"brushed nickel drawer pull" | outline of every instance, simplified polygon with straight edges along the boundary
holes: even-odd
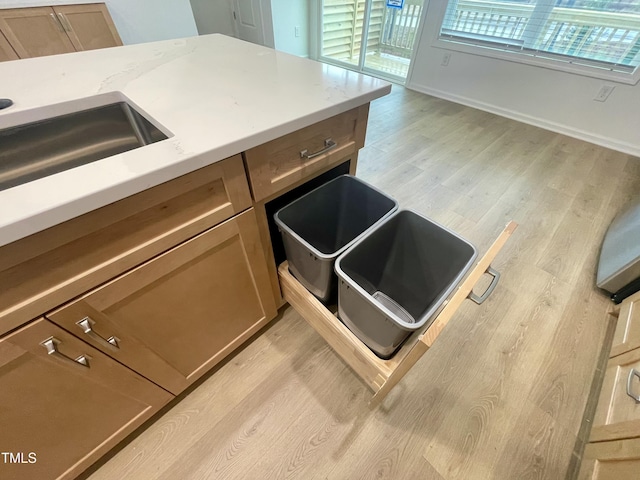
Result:
[[[626,391],[627,395],[631,397],[636,403],[640,403],[640,395],[634,395],[632,391],[632,387],[633,379],[634,376],[638,377],[639,380],[640,378],[640,372],[634,368],[632,368],[629,373],[627,381],[627,386]]]
[[[309,154],[307,149],[300,151],[300,157],[306,159],[311,159],[321,155],[327,152],[336,147],[337,147],[337,143],[330,138],[324,139],[324,148],[314,153]]]
[[[58,29],[61,33],[65,33],[65,31],[64,27],[56,17],[53,13],[51,13],[49,14],[52,20],[56,25]]]
[[[468,298],[479,305],[483,303],[490,295],[493,291],[497,285],[500,278],[500,273],[491,267],[487,268],[486,273],[492,276],[493,278],[489,286],[483,294],[479,296],[472,292],[471,291]]]
[[[63,27],[66,32],[70,32],[71,31],[71,27],[66,17],[62,13],[58,13],[59,18],[61,23]]]
[[[52,355],[66,362],[74,363],[72,364],[77,365],[86,368],[90,368],[90,362],[89,364],[90,357],[86,355],[81,355],[74,359],[62,353],[58,349],[58,345],[62,343],[60,340],[54,337],[50,337],[41,343],[46,349],[48,355]]]
[[[108,338],[104,338],[99,334],[92,328],[96,323],[88,316],[75,323],[82,328],[83,332],[88,335],[99,343],[109,348],[115,349],[119,349],[119,340],[116,336],[111,336]]]

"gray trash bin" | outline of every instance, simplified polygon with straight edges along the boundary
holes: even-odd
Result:
[[[439,307],[461,280],[477,256],[475,247],[453,232],[412,211],[402,210],[391,216],[354,244],[336,261],[335,268],[339,281],[338,316],[352,332],[380,357],[389,359],[409,335],[432,320]]]
[[[333,267],[336,258],[367,231],[398,208],[396,201],[365,182],[350,175],[343,175],[332,180],[303,196],[276,212],[275,221],[281,233],[290,270],[302,285],[322,301],[328,301],[337,283]]]

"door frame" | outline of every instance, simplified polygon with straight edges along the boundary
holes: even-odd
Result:
[[[271,0],[258,0],[261,7],[261,15],[260,22],[264,39],[264,46],[265,46],[275,49],[275,40],[273,26],[273,22],[271,4]],[[239,34],[238,21],[236,11],[236,6],[237,2],[247,0],[228,0],[231,9],[234,35],[237,38],[241,39]]]
[[[420,17],[418,30],[410,60],[408,72],[406,78],[401,77],[376,70],[364,65],[364,60],[366,49],[361,48],[359,60],[357,65],[322,56],[321,52],[322,46],[322,6],[323,0],[310,0],[310,41],[309,45],[310,51],[310,57],[314,60],[377,77],[402,85],[406,85],[410,84],[414,63],[424,28],[428,8],[430,4],[430,0],[424,0],[423,7]],[[364,45],[363,40],[368,36],[369,22],[372,0],[367,0],[365,7],[365,23],[363,26],[361,41],[361,45]]]

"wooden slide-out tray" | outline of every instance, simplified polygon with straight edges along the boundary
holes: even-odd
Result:
[[[477,282],[489,268],[491,263],[502,248],[517,226],[516,222],[510,222],[446,303],[432,323],[425,330],[415,332],[391,359],[385,360],[378,357],[341,322],[334,314],[300,284],[289,271],[287,262],[282,263],[278,269],[281,287],[284,298],[327,342],[342,359],[362,378],[375,393],[371,403],[376,406],[433,344],[464,300],[469,296]]]

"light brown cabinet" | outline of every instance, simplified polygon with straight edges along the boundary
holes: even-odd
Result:
[[[582,466],[579,476],[579,480],[636,480],[640,471],[640,438],[622,440],[593,443],[588,444],[583,455]]]
[[[20,58],[26,58],[66,53],[76,51],[72,43],[51,7],[36,7],[28,8],[0,10],[0,30],[5,36]]]
[[[623,480],[637,478],[640,467],[640,292],[623,301],[611,314],[618,317],[608,363],[606,369],[589,439],[583,455],[582,463],[578,479],[584,480]]]
[[[0,248],[0,315],[0,335],[77,297],[183,242],[251,206],[251,198],[241,157],[237,155],[159,185]]]
[[[68,305],[47,315],[49,319],[141,374],[175,394],[179,393],[233,350],[276,314],[265,262],[260,245],[254,211],[250,209],[138,267]]]
[[[0,10],[0,31],[4,36],[19,58],[27,58],[50,55],[122,45],[121,40],[105,5],[101,4],[88,4],[84,5],[57,6],[53,7],[37,7]]]
[[[0,477],[15,480],[73,478],[172,399],[172,395],[46,320],[39,319],[0,340],[0,416],[1,420],[0,451],[9,453],[26,463],[0,462]]]
[[[631,350],[640,347],[640,292],[639,292],[627,298],[621,305],[619,316],[612,344],[610,356],[612,357]]]
[[[73,478],[166,403],[235,350],[275,316],[281,300],[265,202],[286,193],[314,177],[348,165],[354,172],[358,151],[364,140],[368,109],[367,105],[291,134],[265,148],[255,149],[246,157],[235,155],[0,248],[0,304],[0,447],[4,452],[37,452],[37,463],[4,470],[0,463],[0,478],[39,478]],[[293,162],[278,155],[274,164],[267,158],[272,147],[286,156],[315,146],[314,141],[330,134],[340,145],[314,158]],[[268,187],[260,193],[255,174],[269,176]],[[48,354],[44,342],[54,336],[59,353]],[[88,357],[89,369],[74,361],[80,354]],[[246,167],[254,185],[252,198]]]
[[[271,198],[299,182],[330,166],[339,163],[352,156],[356,157],[358,150],[364,146],[366,126],[368,115],[368,105],[345,112],[249,150],[243,153],[255,201],[261,201]]]
[[[105,4],[81,4],[77,5],[63,5],[52,7],[58,17],[76,51],[81,51],[112,47],[122,45],[122,42]]]
[[[11,46],[4,35],[0,31],[0,62],[5,61],[18,59],[19,58],[15,51]]]
[[[590,441],[599,441],[640,436],[640,349],[635,349],[609,360],[604,379],[590,437]]]

